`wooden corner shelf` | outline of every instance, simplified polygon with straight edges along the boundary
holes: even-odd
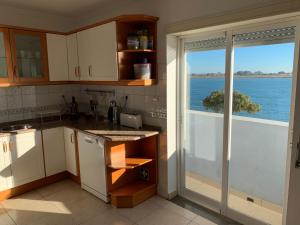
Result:
[[[124,161],[120,161],[114,162],[112,163],[107,166],[113,169],[133,169],[140,166],[150,162],[154,160],[153,159],[135,158],[125,158],[125,160]]]
[[[156,184],[151,183],[139,180],[134,182],[133,182],[123,186],[111,192],[111,204],[119,208],[128,208],[133,207],[144,201],[149,198],[155,194],[156,194]]]

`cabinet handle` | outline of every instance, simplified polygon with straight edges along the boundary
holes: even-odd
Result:
[[[7,150],[6,142],[1,143],[3,144],[3,151],[6,152]]]
[[[17,78],[17,67],[18,66],[14,65],[13,70],[13,74],[14,78]]]
[[[79,79],[81,75],[80,70],[80,66],[78,66],[77,68],[78,74]]]
[[[77,77],[78,76],[77,67],[75,67],[75,77]]]
[[[70,139],[71,143],[74,143],[74,134],[73,132],[70,136]]]
[[[88,69],[89,75],[91,78],[92,76],[92,66],[90,65]]]
[[[10,141],[8,147],[9,151],[12,151],[13,147],[13,143],[11,142]]]
[[[85,142],[90,143],[88,144],[93,144],[94,143],[92,139],[87,137],[85,137]]]

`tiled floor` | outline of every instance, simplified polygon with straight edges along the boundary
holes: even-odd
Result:
[[[230,208],[250,217],[250,218],[254,218],[260,221],[262,221],[268,224],[275,225],[282,225],[282,213],[253,203],[246,200],[238,196],[231,193],[228,197],[229,202],[228,203]],[[217,201],[220,201],[221,195],[221,189],[211,185],[199,179],[190,176],[186,176],[186,184],[189,189],[197,193],[201,193],[201,194]]]
[[[224,223],[219,223],[213,222],[173,203],[156,196],[150,199],[134,208],[128,209],[118,209],[113,207],[109,204],[106,204],[102,201],[87,192],[82,190],[78,185],[68,180],[67,180],[30,192],[12,199],[7,200],[0,203],[0,225],[215,225]]]

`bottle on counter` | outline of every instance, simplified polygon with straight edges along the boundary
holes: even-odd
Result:
[[[79,119],[78,102],[77,104],[76,100],[74,96],[72,96],[72,100],[70,108],[71,119],[75,120],[78,119]]]

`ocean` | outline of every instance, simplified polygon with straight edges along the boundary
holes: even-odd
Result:
[[[235,90],[239,91],[249,96],[253,102],[261,105],[261,110],[254,114],[250,114],[245,112],[235,113],[233,114],[236,115],[257,118],[280,121],[287,122],[289,121],[290,108],[291,98],[292,82],[292,78],[250,78],[234,78],[233,86]],[[223,90],[225,82],[223,78],[190,78],[190,109],[194,110],[203,111],[209,111],[202,104],[203,99],[209,95],[212,91],[219,90]]]

